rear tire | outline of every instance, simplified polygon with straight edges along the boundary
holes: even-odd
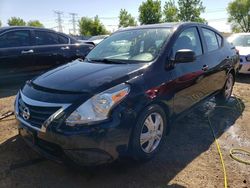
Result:
[[[149,159],[153,157],[159,150],[163,140],[166,133],[166,123],[167,123],[165,111],[158,105],[150,105],[141,113],[132,134],[130,145],[133,158],[137,160],[141,160],[144,161]]]
[[[220,93],[215,96],[216,102],[218,104],[222,104],[228,102],[229,98],[230,99],[232,92],[235,81],[234,77],[232,73],[229,73],[225,84],[223,88],[220,92]]]

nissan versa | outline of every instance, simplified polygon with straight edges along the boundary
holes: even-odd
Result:
[[[219,32],[209,26],[196,23],[179,23],[175,24],[165,23],[157,25],[149,25],[123,29],[114,33],[94,48],[83,61],[77,60],[47,72],[27,82],[25,86],[18,92],[15,104],[15,113],[19,123],[19,133],[30,146],[48,158],[59,162],[68,161],[82,165],[96,165],[112,161],[127,153],[137,160],[144,160],[153,157],[159,150],[164,136],[168,132],[171,121],[205,99],[215,96],[217,101],[226,101],[230,98],[239,64],[239,56],[234,47],[225,40]]]

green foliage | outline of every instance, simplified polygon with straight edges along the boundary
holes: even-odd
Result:
[[[233,33],[237,33],[244,32],[239,26],[235,25],[232,24],[232,28],[231,28]]]
[[[0,19],[0,28],[2,25],[2,23]]]
[[[87,36],[91,36],[92,35],[91,32],[92,32],[91,29],[92,31],[91,27],[93,23],[93,20],[90,18],[86,17],[82,17],[79,21],[79,24],[80,34]]]
[[[26,22],[22,19],[18,17],[10,17],[12,18],[8,19],[8,25],[11,26],[24,26],[28,25],[26,26],[40,27],[44,27],[44,25],[38,20],[30,20],[26,25]]]
[[[200,14],[204,12],[205,11],[205,7],[203,5],[201,0],[178,0],[179,9],[179,13],[178,16],[181,22],[182,21],[188,21],[197,22],[206,23],[206,21],[205,19],[200,17]]]
[[[124,9],[122,9],[120,10],[119,19],[119,27],[125,27],[132,26],[136,26],[137,24],[134,17],[131,17],[133,16]]]
[[[141,24],[149,24],[160,23],[161,21],[162,14],[161,11],[161,1],[159,0],[147,0],[147,1],[142,3],[139,8],[139,20]]]
[[[229,15],[228,22],[231,23],[232,29],[235,32],[250,32],[250,1],[248,0],[235,0],[231,2],[230,2],[227,8],[228,13]]]
[[[173,0],[168,0],[170,1],[166,1],[164,6],[163,13],[164,18],[164,22],[177,22],[179,21],[178,14],[178,9],[176,5],[175,6],[175,1]]]
[[[87,36],[101,35],[106,34],[108,33],[104,26],[100,21],[97,15],[94,19],[93,19],[86,17],[82,17],[79,21],[80,34]]]
[[[26,24],[24,20],[20,18],[16,17],[11,17],[8,21],[8,25],[11,26],[25,26]]]
[[[39,27],[44,27],[44,26],[40,21],[36,20],[30,20],[27,24],[28,26]]]

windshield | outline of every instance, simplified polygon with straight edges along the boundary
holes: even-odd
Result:
[[[91,61],[92,60],[105,60],[108,62],[112,63],[112,61],[107,61],[108,60],[122,61],[127,63],[132,62],[146,62],[151,61],[157,57],[163,45],[168,38],[173,29],[170,28],[154,28],[150,29],[143,29],[124,31],[115,33],[102,42],[98,45],[87,55],[87,59]]]
[[[237,46],[250,47],[250,35],[236,35],[238,36],[233,36],[233,37],[228,39],[229,41],[229,42],[233,43],[233,45]]]

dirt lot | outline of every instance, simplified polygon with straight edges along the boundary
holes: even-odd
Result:
[[[173,125],[169,136],[167,137],[161,152],[152,160],[146,163],[137,163],[127,159],[120,160],[110,165],[89,169],[81,170],[71,169],[47,160],[41,157],[30,149],[17,134],[16,123],[13,116],[5,120],[0,122],[0,187],[109,187],[158,187],[223,187],[223,173],[218,152],[208,122],[207,115],[210,114],[210,118],[217,138],[221,147],[227,172],[229,187],[250,187],[250,166],[236,162],[229,157],[229,150],[233,147],[242,147],[250,150],[250,76],[240,76],[237,80],[234,90],[235,95],[227,105],[233,110],[226,108],[214,108],[215,104],[213,100],[205,103],[192,111],[185,117],[179,120]],[[14,95],[19,87],[13,86],[4,89],[0,89],[0,114],[13,108]],[[238,102],[242,103],[242,109],[239,107]]]

